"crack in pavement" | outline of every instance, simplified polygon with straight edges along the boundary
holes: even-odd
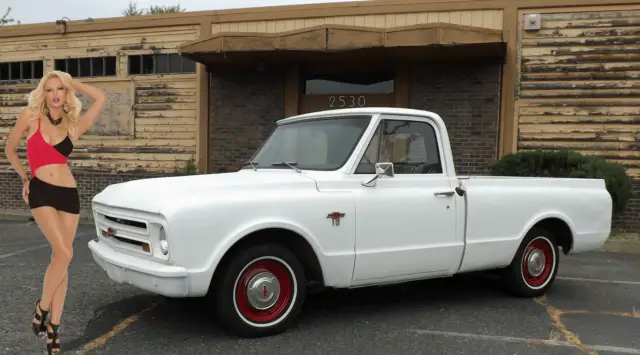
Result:
[[[99,337],[84,345],[82,349],[76,352],[76,354],[81,355],[86,355],[89,351],[94,350],[105,345],[107,341],[115,336],[120,333],[129,326],[134,323],[145,313],[155,308],[159,304],[155,303],[138,313],[128,317],[119,323],[106,333]]]
[[[570,331],[562,321],[561,319],[562,311],[550,305],[546,295],[539,297],[534,299],[535,302],[545,307],[547,311],[557,330],[559,330],[563,336],[566,342],[580,349],[586,353],[590,355],[597,355],[598,353],[594,350],[588,348],[584,345],[576,334]]]

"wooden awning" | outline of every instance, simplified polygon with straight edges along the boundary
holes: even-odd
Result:
[[[417,25],[388,28],[379,28],[328,24],[309,27],[302,29],[275,33],[233,32],[217,33],[207,38],[188,42],[179,47],[180,54],[204,64],[210,64],[228,56],[243,57],[250,55],[264,57],[277,52],[282,52],[277,57],[281,59],[288,55],[304,53],[309,54],[345,52],[367,49],[388,49],[432,47],[438,48],[471,45],[490,45],[494,48],[501,49],[505,43],[502,31],[478,27],[443,23],[430,23]]]

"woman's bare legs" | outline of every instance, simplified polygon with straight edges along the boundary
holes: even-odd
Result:
[[[52,324],[60,324],[67,289],[68,279],[68,272],[66,272],[64,280],[53,296],[50,320]],[[79,220],[79,215],[58,211],[58,214],[64,225],[66,232],[64,236],[66,244],[72,246],[76,233]]]
[[[33,215],[40,228],[52,247],[52,253],[51,262],[46,271],[44,281],[41,301],[40,304],[42,309],[50,312],[51,316],[50,322],[59,325],[62,311],[62,306],[66,292],[68,277],[68,267],[73,255],[72,241],[75,236],[75,227],[71,229],[67,225],[73,227],[72,218],[68,217],[62,217],[61,213],[51,207],[40,207],[32,210]],[[48,325],[48,331],[52,332],[53,328]],[[48,334],[55,338],[58,334]],[[53,340],[50,338],[47,343],[51,344]],[[55,326],[55,333],[57,333],[57,326]]]

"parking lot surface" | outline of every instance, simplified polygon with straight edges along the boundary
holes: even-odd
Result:
[[[326,292],[308,299],[296,325],[284,334],[260,339],[239,339],[226,335],[218,329],[204,300],[170,300],[124,285],[113,283],[93,261],[87,243],[93,236],[92,226],[80,225],[75,243],[74,258],[70,268],[70,282],[61,327],[61,340],[66,354],[222,354],[227,355],[244,354],[365,354],[369,355],[450,354],[640,354],[640,256],[616,253],[594,253],[562,257],[558,279],[548,295],[536,300],[510,297],[501,291],[497,282],[491,275],[476,274],[395,286]],[[45,342],[34,337],[30,329],[31,313],[35,302],[40,296],[43,275],[50,258],[50,247],[34,223],[0,221],[0,337],[0,354],[42,354]]]

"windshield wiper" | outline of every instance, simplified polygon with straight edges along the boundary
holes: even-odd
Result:
[[[257,168],[255,164],[256,164],[258,163],[250,160],[246,162],[243,165],[243,167],[247,165],[251,165],[251,167],[255,170],[253,171],[257,171]]]
[[[301,172],[301,170],[294,165],[296,165],[299,163],[295,162],[286,162],[282,161],[284,162],[274,163],[273,162],[272,166],[288,166],[297,172]]]

